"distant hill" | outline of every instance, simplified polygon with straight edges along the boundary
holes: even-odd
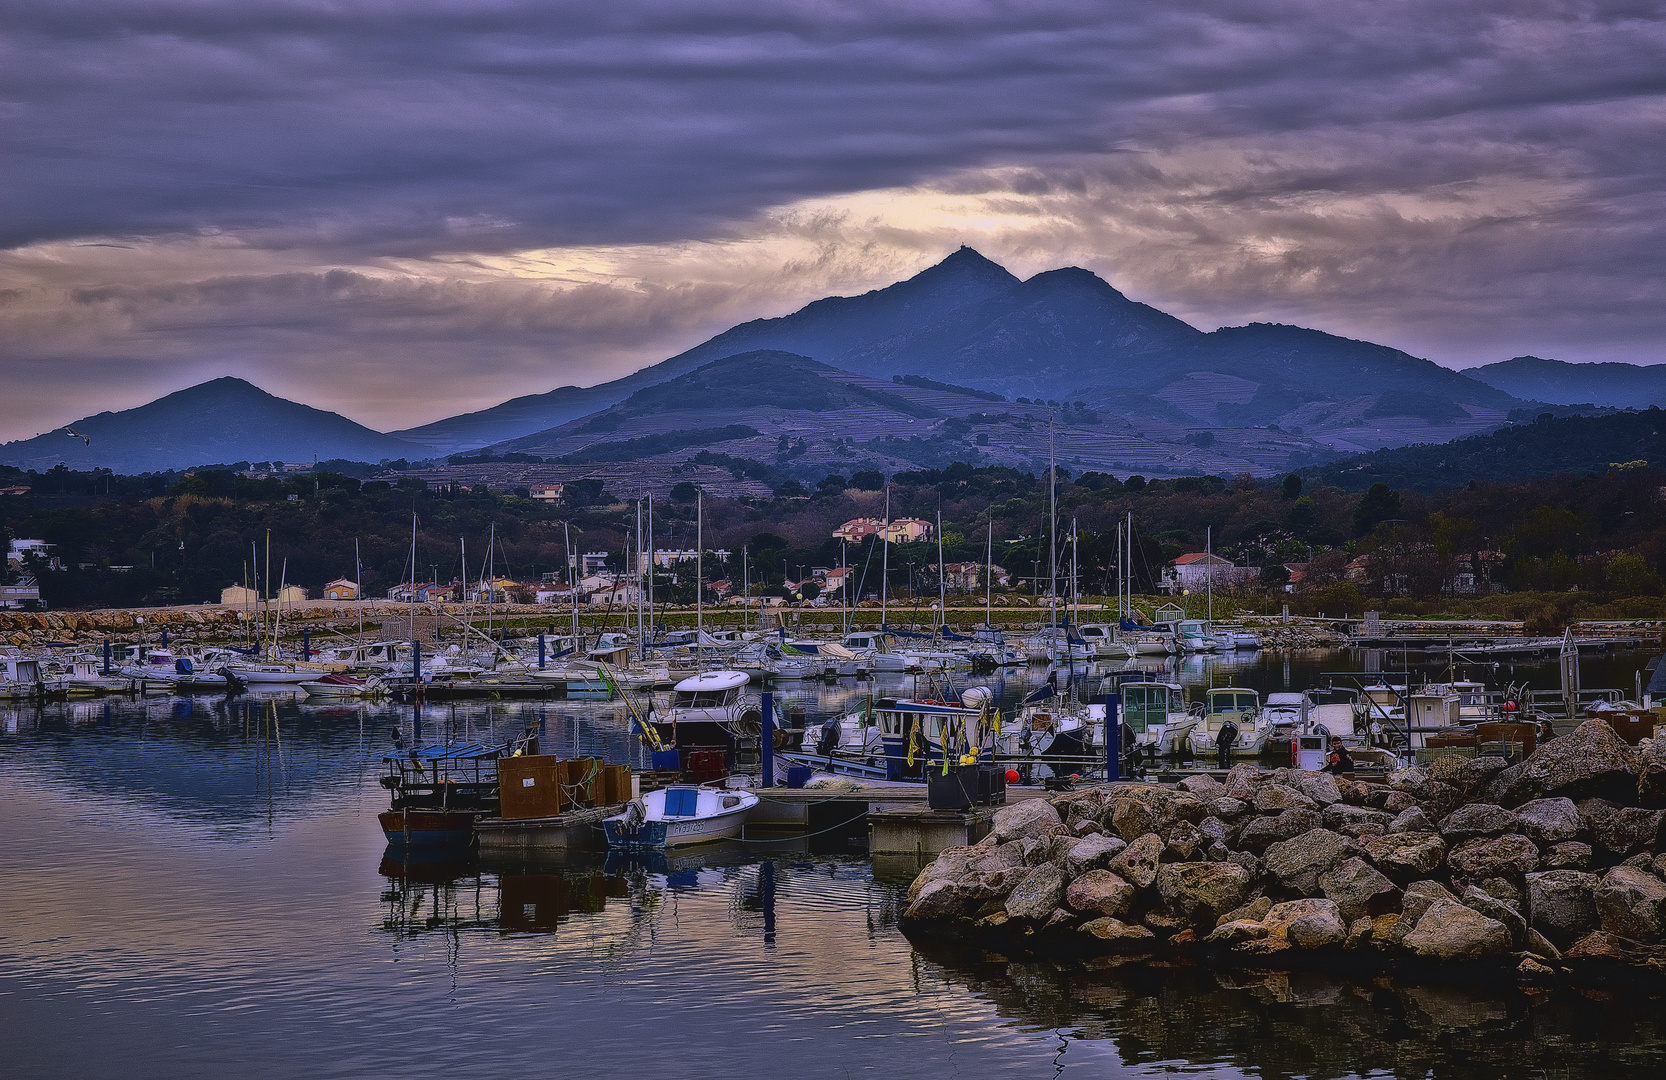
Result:
[[[73,469],[109,468],[125,474],[188,468],[200,464],[243,460],[297,462],[338,458],[367,461],[428,456],[424,448],[368,429],[340,415],[278,398],[239,378],[223,377],[173,393],[137,408],[85,417],[67,426],[90,440],[68,436],[63,428],[34,438],[0,445],[0,463],[44,471],[62,463]]]
[[[1542,417],[1535,422],[1509,425],[1493,432],[1445,444],[1400,447],[1347,458],[1305,471],[1316,479],[1350,489],[1361,489],[1381,480],[1392,487],[1430,491],[1461,486],[1472,480],[1506,481],[1565,472],[1577,473],[1604,472],[1613,466],[1639,462],[1666,465],[1666,411],[1654,408],[1642,411],[1615,413],[1603,416]]]
[[[1043,470],[1048,459],[1049,417],[1058,462],[1071,471],[1138,472],[1148,476],[1275,471],[1325,455],[1313,441],[1270,429],[1223,430],[1207,435],[1158,421],[1124,419],[1109,425],[1089,409],[1052,409],[1043,404],[991,401],[987,393],[941,383],[924,386],[852,372],[781,350],[756,350],[713,361],[658,385],[644,387],[614,406],[546,430],[487,447],[489,455],[518,454],[569,464],[637,457],[667,462],[700,461],[703,454],[756,462],[806,481],[873,468],[887,472],[945,466],[955,460]]]
[[[1470,369],[1465,374],[1520,398],[1555,404],[1591,404],[1633,409],[1666,406],[1666,364],[1643,366],[1621,363],[1574,363],[1521,355],[1510,360]]]
[[[1278,426],[1342,452],[1458,437],[1495,425],[1522,402],[1493,386],[1394,349],[1295,327],[1258,324],[1205,333],[1149,305],[1132,300],[1086,269],[1062,268],[1021,280],[968,247],[905,281],[860,295],[819,300],[787,316],[743,323],[669,360],[596,388],[567,387],[394,434],[448,454],[549,430],[726,356],[766,349],[804,356],[849,372],[888,380],[899,375],[987,393],[1065,403],[1084,400],[1097,410],[1195,428]]]

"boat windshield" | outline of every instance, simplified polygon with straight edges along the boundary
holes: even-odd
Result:
[[[737,692],[733,689],[713,691],[681,691],[677,692],[673,708],[710,708],[719,707],[729,703]]]
[[[1209,699],[1210,711],[1216,713],[1247,713],[1255,710],[1257,706],[1257,697],[1255,693],[1247,691],[1212,692]]]

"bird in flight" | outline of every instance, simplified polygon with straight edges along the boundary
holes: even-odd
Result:
[[[66,426],[63,430],[71,437],[78,437],[82,438],[85,444],[90,446],[90,437],[74,431],[72,428]]]

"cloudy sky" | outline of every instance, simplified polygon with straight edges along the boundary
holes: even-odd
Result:
[[[1022,276],[1062,265],[1088,266],[1126,293],[1206,328],[1255,320],[1291,322],[1390,344],[1458,368],[1528,353],[1572,360],[1666,361],[1666,18],[1657,2],[1290,0],[935,2],[832,0],[450,0],[0,0],[0,438],[22,438],[96,410],[125,407],[223,373],[390,430],[567,383],[594,384],[673,354],[738,321],[888,284],[969,243]]]

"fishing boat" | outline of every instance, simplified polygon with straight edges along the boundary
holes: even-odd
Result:
[[[1178,756],[1186,749],[1188,738],[1202,717],[1187,710],[1180,684],[1152,680],[1122,681],[1118,688],[1122,703],[1121,723],[1131,732],[1135,748],[1150,754],[1165,756]]]
[[[233,664],[228,667],[229,673],[248,685],[294,685],[319,678],[324,669],[320,667],[301,667],[293,664],[273,663]]]
[[[1253,756],[1260,753],[1266,742],[1266,730],[1260,724],[1260,700],[1256,691],[1238,687],[1217,687],[1207,691],[1203,717],[1189,734],[1189,746],[1194,755],[1203,756],[1217,752],[1224,740],[1234,754]],[[1223,740],[1223,734],[1231,737]]]
[[[872,712],[880,737],[886,780],[922,780],[928,767],[943,765],[946,756],[950,764],[976,763],[990,748],[995,720],[998,715],[991,692],[985,686],[966,689],[958,702],[936,699],[879,699],[874,702]]]
[[[608,847],[628,850],[681,847],[736,837],[740,834],[747,816],[759,800],[757,795],[745,790],[696,786],[675,786],[649,792],[629,803],[623,813],[604,819],[602,823]]]
[[[513,745],[431,745],[384,756],[385,772],[380,782],[391,794],[391,807],[377,816],[387,842],[396,847],[466,846],[473,842],[475,818],[497,805],[497,760],[517,750],[536,750],[535,731]]]

